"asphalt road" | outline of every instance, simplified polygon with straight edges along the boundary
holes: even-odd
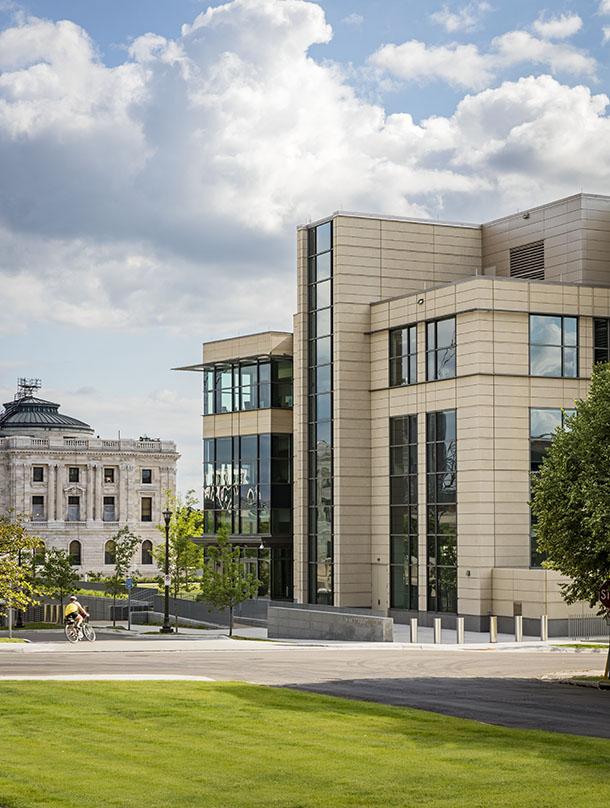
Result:
[[[610,693],[539,680],[543,676],[587,671],[600,672],[603,667],[604,655],[583,652],[573,653],[517,651],[433,651],[384,648],[300,647],[253,642],[152,640],[137,639],[126,644],[124,640],[107,641],[89,646],[29,645],[26,651],[0,653],[0,677],[20,677],[57,675],[144,674],[194,676],[290,687],[332,695],[412,707],[504,726],[543,729],[582,735],[610,738]]]

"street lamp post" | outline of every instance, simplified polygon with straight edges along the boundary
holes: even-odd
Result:
[[[168,508],[163,513],[165,525],[165,563],[164,567],[165,577],[164,582],[165,586],[164,595],[164,621],[159,633],[172,634],[173,630],[170,623],[169,606],[170,581],[169,570],[169,530],[172,513]]]

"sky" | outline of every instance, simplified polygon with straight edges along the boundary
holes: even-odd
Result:
[[[0,401],[11,401],[18,376],[41,377],[43,396],[61,403],[64,412],[89,422],[101,436],[174,438],[181,453],[179,489],[201,488],[201,377],[170,368],[200,362],[202,341],[269,329],[290,330],[295,303],[295,227],[339,209],[477,223],[581,191],[610,194],[610,137],[609,98],[610,0],[436,2],[432,0],[234,0],[212,3],[195,0],[0,0]]]

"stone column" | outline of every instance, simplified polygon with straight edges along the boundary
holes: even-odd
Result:
[[[54,464],[49,463],[48,468],[47,491],[46,505],[47,509],[47,517],[48,521],[54,521],[56,518],[56,502],[55,491],[56,469]]]
[[[64,468],[62,464],[58,463],[56,467],[56,517],[57,521],[65,521],[65,515],[63,511],[63,490]]]
[[[95,490],[95,471],[92,463],[88,463],[87,468],[87,478],[86,501],[86,505],[87,521],[89,522],[93,521]]]
[[[103,462],[97,465],[95,476],[96,480],[95,484],[96,488],[95,501],[96,505],[95,514],[95,521],[101,521],[103,516]]]

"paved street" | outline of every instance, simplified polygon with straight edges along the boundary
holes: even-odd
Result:
[[[240,641],[218,636],[199,639],[121,638],[111,635],[101,642],[74,646],[45,642],[22,646],[17,651],[0,651],[0,678],[24,677],[125,675],[174,677],[179,676],[221,680],[234,680],[293,687],[340,696],[420,708],[507,726],[544,729],[610,738],[610,693],[541,681],[539,677],[583,672],[598,673],[603,669],[603,654],[518,650],[406,650],[389,645],[365,647],[344,645],[316,647]]]

